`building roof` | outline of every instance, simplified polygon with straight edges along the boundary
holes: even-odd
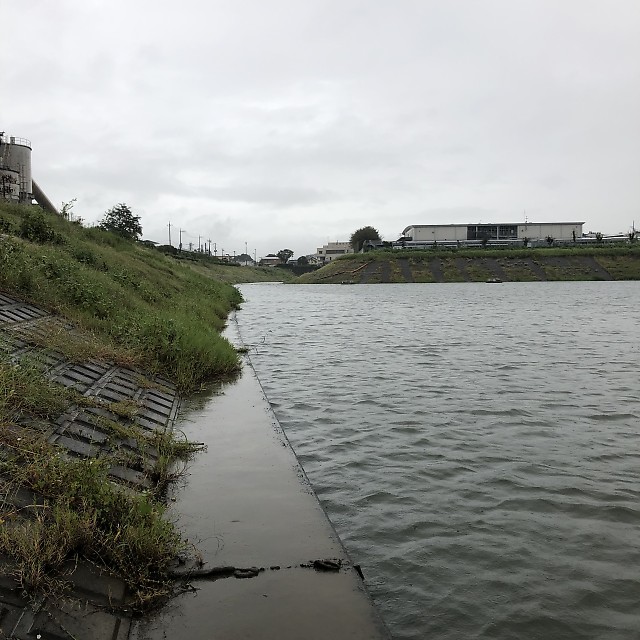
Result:
[[[582,221],[565,222],[535,222],[531,221],[521,222],[490,222],[464,223],[442,224],[415,224],[407,226],[403,231],[403,236],[409,229],[416,228],[451,227],[484,226],[517,226],[540,225],[583,225],[586,223]]]

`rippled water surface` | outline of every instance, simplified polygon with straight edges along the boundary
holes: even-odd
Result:
[[[464,639],[640,638],[640,283],[632,282],[315,286],[266,284],[241,286],[246,302],[237,315],[241,334],[266,392],[320,498],[355,562],[362,564],[370,590],[395,638]]]

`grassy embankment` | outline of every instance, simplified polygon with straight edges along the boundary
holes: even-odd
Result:
[[[275,281],[290,282],[296,280],[296,276],[288,269],[268,267],[252,267],[235,264],[224,265],[205,256],[198,256],[191,260],[184,261],[195,271],[205,276],[225,283],[236,284],[251,282],[271,282]]]
[[[517,249],[443,249],[394,251],[390,250],[373,251],[368,253],[344,256],[315,272],[301,276],[297,281],[302,284],[347,282],[351,283],[456,282],[485,282],[494,278],[507,282],[575,280],[640,280],[640,243],[635,244],[594,246],[521,248]]]
[[[0,367],[0,554],[10,559],[3,569],[7,569],[21,589],[32,597],[62,594],[66,589],[67,562],[82,558],[93,562],[124,581],[129,588],[131,609],[142,610],[171,593],[171,584],[166,575],[166,567],[185,547],[178,531],[164,516],[166,507],[155,493],[139,494],[126,491],[112,482],[108,474],[112,459],[107,456],[95,459],[74,459],[47,442],[46,435],[38,429],[25,426],[25,418],[42,422],[54,419],[71,404],[91,404],[88,400],[44,380],[40,368],[33,366],[9,366],[2,360]],[[173,434],[160,433],[149,439],[148,446],[164,447],[172,458],[186,457],[192,452],[192,444],[174,439]],[[146,438],[130,424],[127,436],[141,440]]]
[[[219,281],[226,273],[228,281],[253,280],[270,274],[196,263],[186,265],[151,249],[94,228],[85,228],[37,209],[0,203],[0,292],[34,304],[70,322],[75,328],[72,332],[55,324],[29,338],[36,351],[52,349],[77,362],[98,359],[163,375],[172,380],[184,395],[207,381],[239,370],[238,353],[219,335],[228,313],[242,301],[235,287]],[[70,406],[91,406],[92,400],[47,381],[37,356],[17,363],[10,358],[8,342],[0,338],[0,552],[17,563],[13,574],[23,588],[36,594],[60,584],[56,574],[64,562],[75,555],[98,562],[125,580],[134,594],[136,606],[142,607],[167,592],[166,565],[184,546],[174,526],[163,517],[164,506],[157,491],[140,496],[119,488],[107,477],[111,459],[84,460],[71,458],[47,440],[43,430],[33,426],[54,419]],[[193,447],[171,434],[147,435],[130,420],[124,426],[105,420],[105,428],[136,441],[143,452],[146,446],[159,450],[162,468],[150,471],[159,487],[170,477],[170,460],[190,454]],[[33,503],[26,509],[17,509],[9,497],[32,491]],[[107,408],[116,415],[133,418],[137,407],[112,405]]]

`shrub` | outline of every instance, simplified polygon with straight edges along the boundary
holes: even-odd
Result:
[[[50,223],[46,220],[43,212],[39,210],[27,210],[20,224],[19,233],[20,237],[29,240],[33,242],[44,243],[52,242],[56,239],[56,235]]]
[[[7,233],[11,232],[13,226],[10,221],[1,216],[0,217],[0,233]]]

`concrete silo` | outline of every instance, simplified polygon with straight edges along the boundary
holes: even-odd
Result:
[[[4,132],[0,132],[0,197],[10,200],[23,203],[31,203],[33,196],[31,161],[31,143],[28,139],[11,136],[7,136]]]

